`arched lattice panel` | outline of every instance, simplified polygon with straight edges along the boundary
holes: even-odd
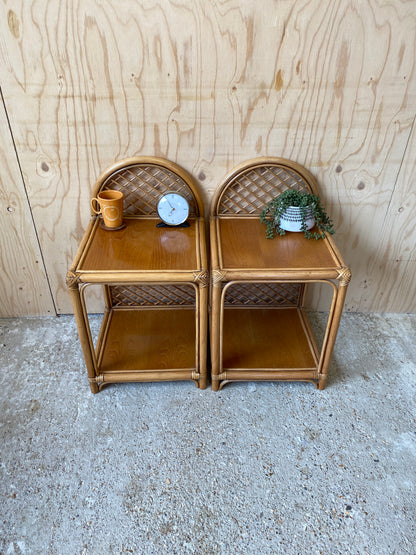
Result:
[[[215,214],[219,215],[236,214],[259,214],[264,208],[266,204],[286,190],[291,189],[308,192],[315,192],[313,186],[309,180],[295,169],[282,164],[271,163],[259,164],[253,163],[230,178],[226,179],[221,191],[216,200]]]
[[[190,207],[190,216],[199,216],[198,205],[192,191],[189,186],[182,177],[170,169],[159,165],[141,163],[123,167],[108,176],[103,183],[99,190],[111,189],[118,190],[122,192],[124,196],[124,213],[128,215],[157,215],[156,211],[157,203],[161,195],[168,192],[177,192],[186,198]]]

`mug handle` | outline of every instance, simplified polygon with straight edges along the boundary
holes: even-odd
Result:
[[[100,206],[99,201],[98,199],[94,197],[94,198],[91,199],[91,207],[92,211],[96,214],[101,214],[102,212],[102,210]],[[99,208],[98,212],[94,206],[94,201],[95,201]]]

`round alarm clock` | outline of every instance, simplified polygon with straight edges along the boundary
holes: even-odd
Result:
[[[175,192],[169,192],[162,195],[159,200],[157,206],[157,212],[162,221],[167,225],[172,226],[177,226],[183,224],[189,216],[189,205],[187,200],[181,195]]]

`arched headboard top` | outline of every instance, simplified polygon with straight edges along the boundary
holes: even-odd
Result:
[[[247,161],[234,168],[221,182],[211,202],[210,216],[227,215],[258,215],[272,199],[279,196],[283,191],[290,189],[303,190],[317,195],[316,180],[305,168],[295,162],[283,158],[263,157]]]
[[[108,189],[120,190],[124,195],[124,214],[129,215],[157,215],[157,203],[161,195],[168,192],[177,192],[186,198],[190,207],[190,216],[198,217],[204,215],[203,203],[193,178],[182,168],[176,164],[166,159],[155,157],[133,157],[119,161],[111,166],[101,174],[94,185],[92,197],[96,197],[100,191]]]

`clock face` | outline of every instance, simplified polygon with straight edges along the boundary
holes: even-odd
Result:
[[[179,225],[185,222],[189,215],[189,205],[187,201],[184,197],[177,193],[170,192],[163,195],[158,202],[157,209],[158,215],[165,224],[174,226]]]

